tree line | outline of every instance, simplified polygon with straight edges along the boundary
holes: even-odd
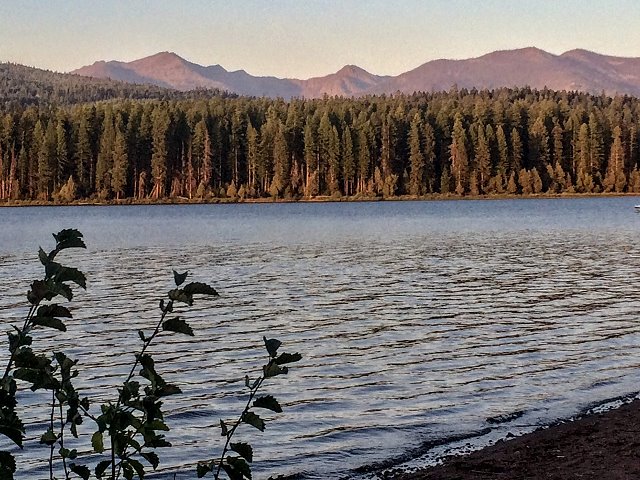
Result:
[[[268,197],[297,199],[325,196],[375,196],[480,195],[562,193],[640,192],[638,133],[640,122],[640,102],[637,98],[529,89],[466,90],[454,88],[448,92],[350,98],[296,99],[290,100],[210,95],[206,98],[154,99],[139,100],[125,99],[69,105],[5,105],[0,124],[0,199],[99,200],[229,197],[235,199]]]
[[[203,89],[184,92],[147,84],[143,85],[105,79],[93,78],[70,74],[63,74],[11,63],[0,63],[0,110],[11,111],[31,105],[66,105],[118,99],[148,99],[169,100],[202,98],[209,98],[213,96],[234,96],[216,89]]]

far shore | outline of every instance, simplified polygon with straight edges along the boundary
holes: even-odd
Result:
[[[539,194],[519,195],[509,194],[485,195],[470,195],[464,196],[436,194],[424,196],[411,196],[407,195],[390,197],[360,195],[356,196],[329,196],[286,198],[274,198],[270,197],[254,198],[226,198],[214,197],[203,199],[180,197],[169,197],[157,199],[146,198],[142,199],[128,198],[119,200],[113,199],[108,200],[90,199],[84,199],[71,202],[62,202],[51,200],[0,200],[0,207],[67,206],[97,206],[180,205],[217,204],[255,203],[327,203],[350,202],[374,202],[383,201],[387,202],[410,201],[444,201],[467,200],[496,200],[529,199],[585,198],[616,197],[626,197],[633,198],[640,197],[640,193],[543,193]]]

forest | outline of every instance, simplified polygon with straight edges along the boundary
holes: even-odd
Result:
[[[65,202],[80,201],[165,201],[171,199],[202,201],[224,198],[239,201],[251,199],[376,198],[449,196],[622,193],[640,193],[638,134],[640,122],[640,101],[632,97],[528,89],[466,90],[453,87],[450,91],[350,98],[327,97],[315,100],[236,97],[217,91],[175,92],[152,87],[95,81],[64,75],[55,86],[23,73],[22,81],[0,76],[0,200],[31,200]]]

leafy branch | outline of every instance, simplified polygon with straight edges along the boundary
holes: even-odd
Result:
[[[178,386],[166,382],[156,370],[153,358],[147,351],[152,342],[163,332],[170,332],[194,336],[192,328],[179,316],[166,318],[175,311],[176,303],[182,303],[192,307],[195,295],[217,296],[215,289],[204,283],[194,282],[182,286],[188,276],[188,272],[180,273],[173,271],[176,288],[169,291],[167,301],[161,300],[159,306],[162,314],[150,335],[146,335],[142,330],[137,331],[143,347],[135,356],[135,360],[129,373],[118,392],[118,398],[115,404],[107,403],[101,407],[102,414],[96,418],[98,429],[92,436],[92,446],[97,453],[105,452],[104,437],[106,432],[109,442],[109,459],[100,461],[95,468],[95,477],[102,478],[110,469],[110,479],[114,480],[123,475],[125,479],[130,480],[136,475],[144,479],[145,467],[141,460],[145,461],[155,470],[159,464],[159,456],[152,450],[171,446],[162,433],[170,429],[165,423],[161,398],[182,392]],[[137,368],[141,368],[137,374],[148,384],[142,388],[141,381],[135,379]]]
[[[73,406],[81,403],[71,384],[71,367],[76,364],[61,353],[55,353],[53,359],[34,353],[31,347],[33,340],[31,333],[36,327],[52,328],[61,331],[66,331],[66,325],[62,319],[72,318],[72,313],[66,307],[50,302],[58,296],[70,301],[74,297],[70,282],[86,290],[86,276],[76,268],[67,267],[56,261],[59,253],[69,248],[87,248],[80,232],[74,229],[65,229],[53,235],[56,242],[56,247],[47,254],[41,247],[38,255],[45,271],[43,279],[34,281],[26,295],[30,306],[21,328],[12,325],[13,331],[8,333],[10,355],[0,382],[0,435],[4,435],[16,445],[22,449],[25,432],[24,425],[16,411],[17,404],[16,397],[17,388],[16,379],[30,383],[32,391],[43,389],[52,391],[52,411],[49,429],[41,438],[41,442],[50,446],[49,466],[50,470],[50,478],[54,478],[53,460],[54,446],[58,441],[61,445],[59,452],[62,456],[65,479],[70,477],[65,458],[73,458],[73,452],[64,449],[64,429],[67,424],[71,424],[72,433],[77,436],[76,426],[83,420]],[[0,478],[12,479],[16,469],[15,459],[10,452],[0,451]],[[54,433],[54,420],[56,401],[59,401],[61,430],[59,434]],[[66,419],[62,416],[62,404],[69,404],[69,409]],[[55,374],[59,371],[61,376],[60,381]],[[81,401],[88,406],[88,400]]]
[[[222,469],[226,473],[230,480],[236,480],[251,479],[251,468],[249,464],[253,462],[253,449],[251,445],[245,442],[232,442],[233,437],[240,425],[244,423],[262,431],[266,429],[266,423],[259,415],[252,411],[252,408],[260,408],[270,410],[276,413],[281,413],[282,409],[276,398],[271,395],[263,395],[256,398],[258,391],[266,379],[289,373],[286,364],[293,363],[301,360],[302,356],[298,353],[293,354],[285,353],[278,355],[278,349],[282,344],[279,340],[263,338],[269,361],[262,368],[262,375],[252,382],[249,377],[245,375],[245,385],[249,390],[249,396],[245,406],[237,420],[230,426],[221,419],[220,421],[221,435],[227,438],[219,459],[199,462],[197,466],[197,475],[200,479],[209,473],[213,473],[213,479],[219,480]],[[228,454],[230,450],[238,454],[240,456],[232,456]]]

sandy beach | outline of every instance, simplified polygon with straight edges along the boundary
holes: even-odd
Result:
[[[441,465],[410,473],[395,472],[389,477],[398,480],[484,480],[488,479],[511,480],[555,480],[578,479],[609,480],[628,480],[640,478],[640,401],[636,400],[619,408],[602,413],[589,415],[580,419],[538,430],[532,433],[493,445],[466,456],[449,458]]]

